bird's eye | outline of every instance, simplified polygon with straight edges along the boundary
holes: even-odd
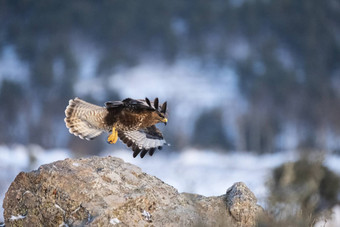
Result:
[[[159,117],[164,118],[164,115],[160,113],[158,113]]]

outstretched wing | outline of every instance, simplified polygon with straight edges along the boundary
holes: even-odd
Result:
[[[119,138],[129,147],[131,147],[134,153],[133,152],[133,157],[135,157],[140,153],[141,158],[142,158],[146,155],[145,154],[149,152],[149,155],[152,156],[156,149],[162,149],[162,145],[167,145],[166,141],[165,141],[161,132],[157,127],[153,125],[153,126],[144,129],[133,131],[126,131],[128,132],[119,131],[118,134]]]
[[[75,135],[81,137],[79,138],[90,140],[100,135],[102,132],[106,130],[105,126],[104,119],[108,112],[105,108],[86,102],[78,98],[69,100],[69,104],[66,108],[65,113],[66,116],[64,120],[68,129],[69,127],[69,132]]]

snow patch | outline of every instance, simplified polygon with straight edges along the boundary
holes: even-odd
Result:
[[[10,219],[10,221],[13,221],[23,219],[27,217],[22,215],[14,216],[12,215]]]
[[[65,214],[65,210],[61,208],[58,204],[54,204],[56,205],[54,206],[60,210]]]
[[[28,190],[24,192],[23,195],[25,195],[27,193],[31,193],[32,195],[32,192]]]
[[[74,162],[72,165],[76,167],[79,167],[81,165],[78,163]]]
[[[74,210],[71,214],[73,214],[77,212],[79,210],[80,210],[81,207],[78,207],[78,208]]]
[[[114,218],[110,219],[110,224],[111,224],[115,225],[120,223],[120,220],[117,218]]]
[[[145,217],[145,220],[150,222],[151,221],[152,221],[151,217],[152,217],[150,213],[145,210],[143,210],[142,215],[143,216]]]

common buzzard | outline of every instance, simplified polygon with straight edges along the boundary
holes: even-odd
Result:
[[[167,102],[164,102],[160,108],[158,97],[152,103],[148,98],[142,99],[134,99],[128,98],[121,101],[110,101],[106,102],[104,107],[99,106],[89,103],[78,98],[70,99],[65,111],[66,118],[64,120],[70,133],[80,137],[82,139],[90,140],[100,135],[105,131],[109,133],[108,140],[110,144],[116,143],[119,136],[120,140],[133,150],[133,158],[139,154],[142,159],[147,152],[151,157],[156,149],[161,149],[163,145],[167,145],[160,130],[154,125],[163,122],[166,126],[167,120]]]

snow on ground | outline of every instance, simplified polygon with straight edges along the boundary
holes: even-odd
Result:
[[[107,150],[102,152],[99,156],[107,156],[109,155],[121,158],[125,161],[139,166],[144,172],[157,177],[166,183],[172,185],[181,192],[197,193],[207,196],[216,196],[224,194],[233,183],[241,181],[245,183],[254,193],[259,200],[260,205],[264,205],[267,191],[265,184],[270,174],[272,169],[288,161],[294,161],[299,157],[293,152],[285,152],[273,154],[269,154],[257,155],[252,153],[242,152],[222,153],[206,150],[199,150],[191,148],[184,149],[184,152],[169,152],[165,150],[157,151],[152,158],[147,155],[142,159],[138,157],[133,159],[131,150],[127,149]],[[36,169],[41,165],[71,157],[70,152],[64,149],[43,150],[42,148],[36,145],[25,146],[19,145],[12,146],[0,146],[0,199],[1,205],[9,185],[20,171],[30,171]],[[325,158],[325,164],[336,173],[340,174],[340,156],[330,155]],[[334,209],[334,220],[338,220],[340,216],[340,207]],[[3,211],[1,206],[0,213],[0,221],[3,221]],[[326,226],[336,226],[336,224],[331,225],[332,221],[328,221]]]

